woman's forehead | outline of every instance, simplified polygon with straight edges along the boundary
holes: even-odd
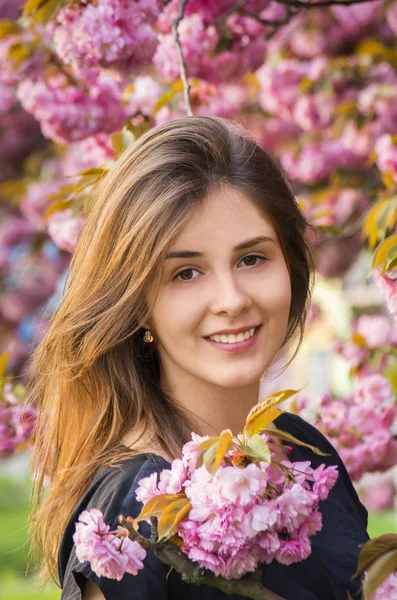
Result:
[[[236,188],[223,186],[222,188],[211,191],[204,199],[201,204],[194,208],[187,221],[182,227],[171,246],[173,250],[183,250],[195,244],[200,246],[207,245],[216,245],[223,241],[229,241],[237,244],[249,237],[266,236],[277,240],[277,235],[271,218],[243,191]]]

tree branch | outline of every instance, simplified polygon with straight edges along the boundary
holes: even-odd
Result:
[[[238,0],[238,1],[235,6],[234,6],[230,8],[224,13],[216,18],[213,23],[214,26],[218,26],[221,22],[224,22],[226,18],[235,13],[240,11],[240,9],[244,7],[248,0]]]
[[[241,579],[228,580],[217,576],[210,571],[201,567],[197,564],[192,562],[184,552],[175,544],[169,540],[165,541],[153,542],[157,535],[153,533],[153,527],[154,523],[152,521],[152,534],[151,539],[146,538],[134,529],[131,518],[120,515],[119,520],[120,524],[128,530],[129,537],[140,544],[145,550],[150,551],[154,554],[165,564],[172,566],[176,571],[180,573],[184,581],[198,585],[208,585],[216,588],[227,594],[236,594],[250,598],[253,600],[285,600],[262,585],[259,570]]]
[[[377,1],[375,0],[345,0],[341,1],[337,0],[327,0],[316,2],[312,2],[301,0],[277,0],[275,1],[286,6],[304,7],[309,9],[322,7],[323,6],[335,6],[337,5],[342,6],[346,6],[355,4],[359,4]]]
[[[181,44],[180,42],[178,29],[180,21],[184,18],[184,16],[188,0],[182,0],[179,9],[179,13],[177,18],[173,20],[172,25],[172,30],[174,37],[180,64],[180,75],[182,80],[184,93],[184,97],[186,109],[189,116],[193,116],[193,112],[191,104],[190,93],[190,85],[188,81],[187,74],[186,64],[183,55]]]
[[[269,40],[272,36],[273,37],[280,27],[289,23],[290,19],[299,12],[299,8],[295,6],[286,6],[286,14],[284,18],[279,20],[275,20],[265,19],[255,14],[250,12],[243,9],[239,10],[239,14],[253,19],[262,25],[266,27],[270,27],[270,29],[265,35],[265,40]]]

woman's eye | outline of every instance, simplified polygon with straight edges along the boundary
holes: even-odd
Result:
[[[189,268],[181,271],[174,277],[174,280],[186,281],[190,281],[196,278],[196,276],[192,276],[193,272],[200,273],[195,269]]]
[[[256,266],[258,263],[258,261],[262,261],[266,260],[264,257],[256,255],[249,255],[245,257],[240,261],[244,263],[244,266]]]

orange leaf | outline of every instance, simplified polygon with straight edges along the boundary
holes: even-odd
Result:
[[[389,551],[397,549],[397,534],[386,534],[370,540],[363,544],[359,557],[356,575],[357,575],[362,571],[367,570],[376,560]]]
[[[147,502],[143,507],[140,513],[136,519],[136,521],[147,520],[151,517],[159,517],[167,506],[171,503],[178,499],[182,498],[186,498],[185,494],[181,493],[179,494],[161,494],[154,497]]]
[[[215,473],[219,467],[223,460],[226,453],[229,449],[232,443],[233,435],[231,431],[228,429],[221,432],[218,443],[216,447],[215,459],[213,467],[213,472]]]
[[[285,390],[270,396],[254,407],[248,414],[243,432],[249,435],[253,435],[260,430],[256,425],[256,421],[259,419],[272,408],[294,395],[301,390]],[[266,424],[268,424],[277,417],[275,416]]]
[[[158,530],[159,540],[167,539],[175,534],[179,524],[189,513],[192,506],[188,499],[184,495],[180,495],[181,497],[168,504],[160,516],[158,524]]]

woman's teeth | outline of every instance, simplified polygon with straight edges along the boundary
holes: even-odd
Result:
[[[233,334],[227,334],[209,336],[210,339],[216,342],[226,343],[233,344],[231,343],[241,342],[253,336],[255,331],[255,327],[244,332],[238,333],[237,335]]]

